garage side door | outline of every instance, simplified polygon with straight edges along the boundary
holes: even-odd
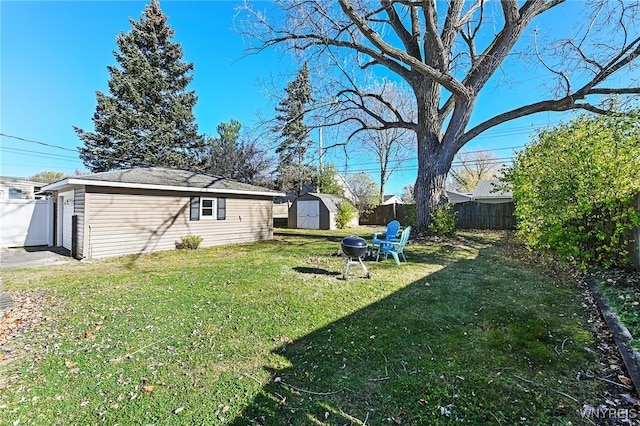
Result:
[[[297,228],[302,229],[319,229],[319,201],[315,200],[310,201],[297,201]]]
[[[62,195],[62,246],[67,249],[72,250],[72,217],[74,213],[73,193]]]

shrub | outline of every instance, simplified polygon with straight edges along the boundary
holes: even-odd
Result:
[[[198,249],[203,240],[203,237],[196,235],[186,235],[188,236],[181,237],[181,241],[177,245],[179,249],[189,249],[193,250]]]
[[[416,204],[404,204],[404,210],[405,214],[400,221],[402,226],[405,227],[410,226],[415,227],[417,222],[417,213]]]
[[[628,247],[630,231],[640,224],[640,215],[635,201],[640,191],[640,177],[638,170],[640,163],[640,128],[637,117],[619,115],[615,116],[582,116],[548,130],[541,131],[526,149],[518,153],[512,167],[507,170],[505,180],[512,182],[518,228],[518,234],[532,248],[549,251],[584,268],[593,265],[624,267],[629,265]]]
[[[432,210],[429,231],[430,231],[438,235],[451,236],[455,235],[456,231],[456,212],[452,208],[450,204],[446,204]]]
[[[346,228],[350,221],[355,217],[356,211],[355,207],[350,203],[345,201],[338,204],[338,211],[336,215],[336,226],[340,229]]]

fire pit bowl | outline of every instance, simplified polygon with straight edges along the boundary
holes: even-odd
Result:
[[[342,239],[341,246],[343,252],[347,258],[346,268],[343,277],[346,281],[348,277],[350,265],[360,265],[365,272],[367,278],[372,278],[370,273],[362,261],[362,258],[366,253],[368,249],[367,243],[365,239],[354,235]]]
[[[341,243],[342,250],[344,253],[346,255],[353,258],[359,258],[363,256],[366,252],[368,247],[365,239],[357,236],[353,235],[343,239]]]

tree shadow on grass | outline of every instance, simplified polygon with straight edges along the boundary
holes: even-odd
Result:
[[[423,357],[430,358],[433,350],[438,348],[439,327],[443,325],[442,321],[427,320],[420,312],[412,318],[405,313],[415,307],[412,302],[432,304],[418,282],[395,294],[298,339],[291,344],[274,349],[274,353],[286,358],[287,368],[267,368],[272,379],[233,425],[260,424],[268,425],[303,424],[361,424],[368,419],[370,424],[379,424],[385,418],[401,419],[421,408],[405,402],[411,399],[407,394],[415,394],[414,402],[418,402],[423,392],[422,380],[438,380],[425,367]]]
[[[339,244],[346,235],[343,236],[335,235],[318,234],[311,232],[307,233],[293,232],[278,232],[274,231],[274,237],[286,238],[290,237],[319,240],[326,241],[334,242]],[[303,242],[298,244],[304,244]]]
[[[439,271],[423,277],[390,295],[274,350],[282,366],[265,368],[272,378],[233,422],[235,426],[255,424],[268,425],[369,424],[450,424],[458,418],[477,424],[496,424],[496,413],[508,421],[527,415],[529,407],[540,407],[541,403],[534,393],[520,392],[519,382],[500,373],[506,370],[517,370],[514,374],[528,375],[540,370],[551,376],[558,367],[562,371],[573,368],[557,356],[557,339],[550,337],[553,326],[543,311],[524,310],[504,295],[509,292],[509,281],[504,279],[503,269],[492,266],[494,256],[482,249],[477,258],[453,261]],[[550,416],[564,416],[570,408],[553,404],[544,408]],[[495,379],[488,384],[487,371],[495,371]],[[473,269],[482,271],[479,278],[468,272]],[[552,330],[560,339],[566,338],[559,330]],[[533,307],[539,301],[530,299]]]
[[[299,273],[317,275],[324,275],[337,276],[342,274],[340,272],[332,271],[326,269],[314,267],[295,267],[292,269]]]

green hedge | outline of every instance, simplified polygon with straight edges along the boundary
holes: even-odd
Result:
[[[517,155],[513,166],[506,171],[505,179],[512,184],[519,234],[531,247],[550,251],[582,267],[595,264],[607,267],[627,267],[630,262],[628,250],[631,230],[640,225],[640,216],[635,200],[640,192],[640,127],[637,115],[589,116],[585,115],[551,129],[541,131],[527,147]]]

